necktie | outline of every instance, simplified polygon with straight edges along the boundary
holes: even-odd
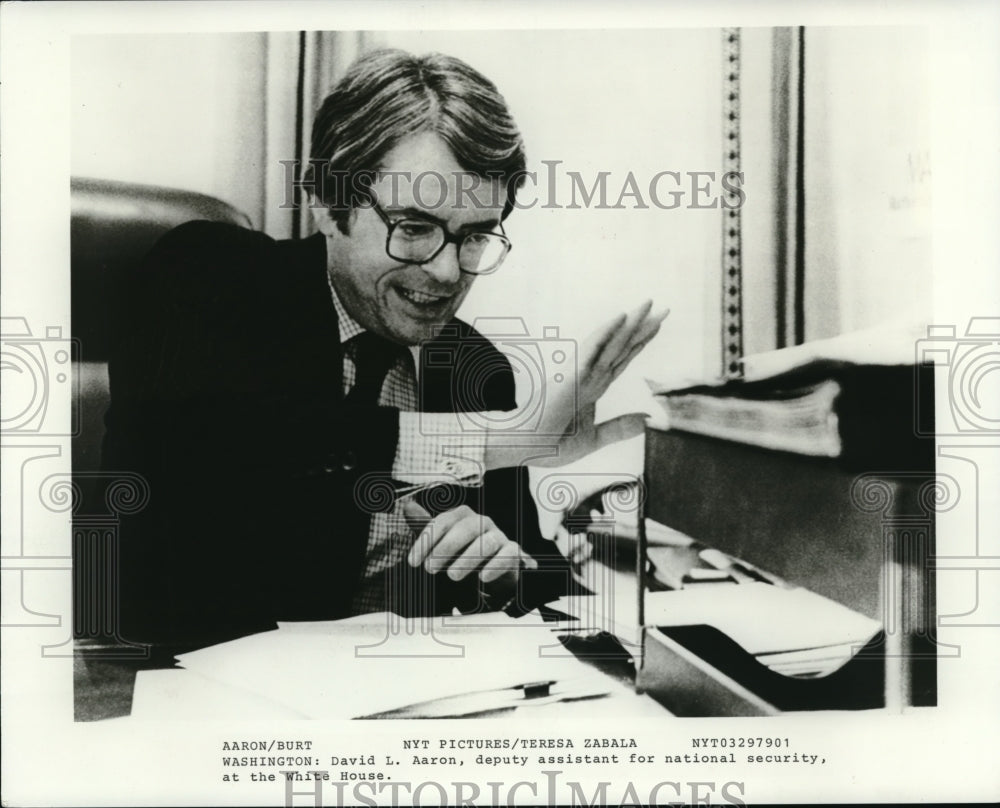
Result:
[[[392,504],[386,511],[372,514],[367,546],[365,571],[352,605],[353,613],[362,613],[389,609],[408,614],[427,599],[421,571],[410,568],[404,559],[413,539],[404,518]],[[417,402],[412,356],[409,349],[370,332],[362,332],[348,342],[354,364],[354,381],[345,399],[345,404],[363,407],[386,406],[414,410]],[[389,375],[398,362],[401,371]]]
[[[390,370],[397,359],[410,355],[408,349],[401,345],[392,342],[371,332],[367,331],[354,337],[351,341],[354,346],[355,382],[345,400],[347,404],[359,406],[376,406],[379,402],[380,391]]]

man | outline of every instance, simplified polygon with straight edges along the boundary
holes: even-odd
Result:
[[[382,51],[359,60],[328,97],[316,117],[307,186],[318,235],[282,243],[240,228],[194,222],[165,235],[130,279],[129,308],[110,363],[112,393],[104,452],[105,468],[145,474],[151,490],[149,506],[121,523],[121,624],[126,639],[201,643],[269,627],[278,619],[327,619],[385,609],[414,614],[530,606],[566,592],[569,576],[564,560],[541,537],[523,463],[547,452],[554,465],[641,430],[641,418],[628,417],[598,428],[593,423],[594,402],[659,327],[648,306],[608,323],[581,352],[578,371],[546,393],[542,418],[531,431],[510,428],[515,384],[509,363],[487,340],[454,316],[478,274],[497,269],[510,247],[502,226],[524,172],[523,142],[501,96],[488,80],[457,59]]]

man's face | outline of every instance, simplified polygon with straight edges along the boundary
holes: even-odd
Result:
[[[347,235],[339,232],[326,210],[318,209],[317,223],[327,238],[328,269],[335,288],[347,311],[364,327],[400,344],[414,345],[432,337],[438,327],[450,321],[468,293],[476,276],[459,271],[457,244],[447,244],[433,260],[421,265],[401,263],[386,253],[387,226],[375,210],[360,207],[351,212]],[[441,223],[450,235],[473,231],[497,231],[505,199],[499,181],[480,178],[475,190],[469,174],[463,171],[446,143],[435,133],[420,133],[401,140],[382,160],[383,175],[373,187],[380,207],[392,220],[417,218]]]

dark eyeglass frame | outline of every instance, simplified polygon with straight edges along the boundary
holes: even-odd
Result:
[[[394,260],[409,264],[422,265],[432,261],[450,244],[454,244],[458,247],[459,269],[464,273],[477,276],[490,274],[494,272],[501,266],[513,247],[512,243],[504,231],[502,223],[499,223],[500,233],[480,231],[475,231],[458,234],[452,234],[439,222],[429,219],[406,217],[394,220],[376,202],[372,201],[365,206],[372,208],[379,216],[387,228],[387,232],[385,248],[388,256]],[[425,225],[430,224],[437,226],[442,233],[444,238],[440,246],[428,257],[422,260],[416,260],[399,257],[390,253],[390,246],[395,228],[406,222],[418,222]],[[472,271],[465,269],[461,266],[461,257],[462,247],[466,239],[473,236],[486,234],[501,239],[507,248],[497,263],[489,269],[481,272]]]

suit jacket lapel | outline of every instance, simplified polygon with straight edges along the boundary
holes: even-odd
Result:
[[[321,387],[338,402],[342,397],[342,356],[336,311],[331,298],[327,277],[325,237],[320,233],[303,239],[278,242],[279,258],[277,265],[282,269],[282,279],[275,290],[262,290],[274,302],[276,325],[283,332],[274,336],[286,344],[285,358],[292,378]],[[271,332],[271,326],[265,323],[264,332]]]

